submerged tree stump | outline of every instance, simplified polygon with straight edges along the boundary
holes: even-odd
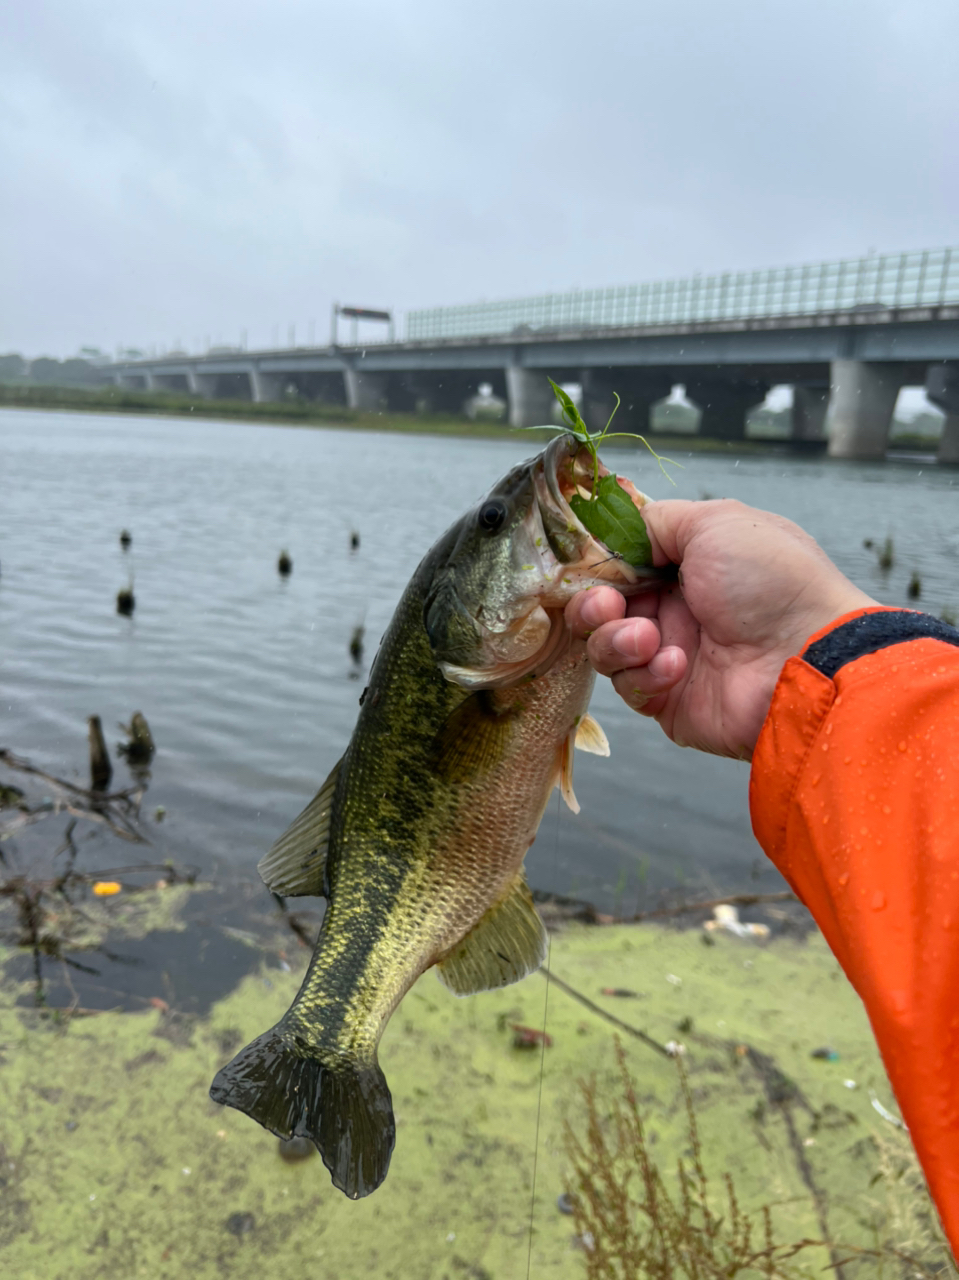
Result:
[[[123,754],[131,765],[149,764],[155,752],[155,744],[147,721],[141,711],[135,711],[129,725],[119,724],[120,729],[127,734],[129,741],[118,746],[118,750]]]
[[[92,714],[88,719],[88,730],[90,761],[91,791],[106,791],[109,787],[112,775],[112,768],[103,733],[100,717]]]

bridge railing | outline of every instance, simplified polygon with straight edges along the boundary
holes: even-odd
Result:
[[[942,305],[959,301],[959,248],[945,248],[761,270],[732,272],[636,285],[538,295],[505,301],[415,310],[406,314],[406,336],[409,341],[508,334],[516,332],[573,328],[636,326],[776,317],[842,311]]]

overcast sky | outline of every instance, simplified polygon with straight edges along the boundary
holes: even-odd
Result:
[[[851,255],[959,243],[959,4],[954,0],[672,0],[487,1],[481,5],[440,0],[163,0],[25,0],[6,9],[0,56],[1,350],[70,355],[83,345],[235,342],[245,328],[251,345],[264,345],[294,322],[301,342],[311,319],[325,341],[331,301],[397,309]]]

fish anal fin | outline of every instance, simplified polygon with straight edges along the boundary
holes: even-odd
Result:
[[[503,758],[512,728],[513,715],[509,710],[499,711],[494,704],[492,695],[484,691],[478,691],[471,694],[450,714],[437,735],[434,745],[435,767],[438,773],[448,781],[470,780],[487,771]]]
[[[597,720],[587,712],[580,719],[576,728],[575,741],[576,748],[592,754],[607,757],[611,754],[607,737]]]
[[[524,874],[520,871],[504,897],[487,910],[477,923],[437,964],[438,975],[447,987],[459,996],[502,987],[518,981],[540,967],[546,957],[547,937],[545,927],[535,907]]]
[[[558,784],[562,797],[572,813],[580,813],[580,806],[573,789],[573,773],[575,730],[563,741],[559,749]]]
[[[342,760],[334,768],[317,794],[258,863],[258,872],[266,885],[273,893],[284,896],[322,895],[334,795]]]

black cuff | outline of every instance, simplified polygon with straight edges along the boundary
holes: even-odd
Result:
[[[841,625],[810,645],[800,657],[830,679],[842,666],[863,656],[885,648],[919,638],[932,638],[959,647],[959,631],[931,615],[908,611],[880,611],[859,616]]]

